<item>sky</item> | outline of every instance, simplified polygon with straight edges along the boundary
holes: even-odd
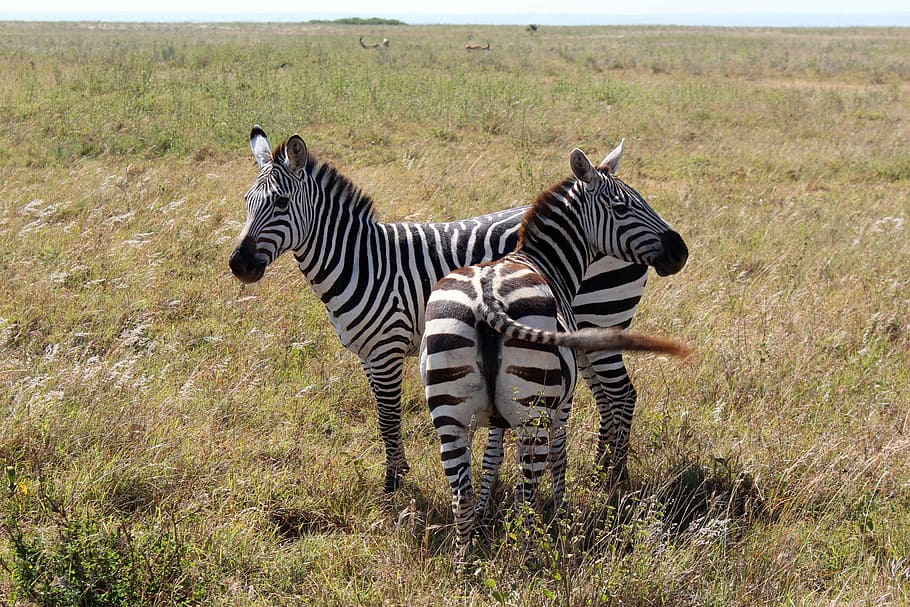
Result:
[[[789,15],[873,15],[902,14],[910,20],[910,2],[903,0],[766,0],[760,2],[732,2],[728,0],[637,0],[633,2],[587,2],[574,5],[548,0],[462,0],[455,2],[429,2],[422,0],[334,0],[330,2],[309,0],[285,3],[277,2],[251,2],[247,0],[67,0],[0,0],[0,19],[34,18],[69,19],[82,17],[103,20],[126,14],[143,14],[161,20],[179,20],[181,15],[224,17],[248,16],[256,21],[256,15],[267,16],[284,15],[289,20],[303,20],[346,16],[369,17],[395,17],[410,22],[460,22],[458,16],[472,16],[467,22],[478,23],[477,16],[491,16],[490,22],[509,22],[511,16],[519,24],[528,16],[550,17],[551,22],[557,23],[568,15],[586,16],[593,23],[607,24],[626,16],[648,16],[657,21],[662,16],[700,15],[740,15],[770,14]]]

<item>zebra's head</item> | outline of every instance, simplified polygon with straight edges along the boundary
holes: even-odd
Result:
[[[302,239],[301,228],[307,223],[301,215],[305,206],[298,203],[303,191],[301,172],[309,157],[305,141],[298,135],[294,135],[285,143],[280,145],[273,151],[264,131],[258,125],[253,127],[250,137],[251,150],[260,168],[260,172],[255,182],[246,194],[246,221],[237,244],[230,257],[229,265],[234,275],[244,283],[253,283],[261,279],[268,265],[284,252],[297,246],[297,240]]]
[[[582,213],[582,220],[591,252],[595,254],[610,255],[626,261],[652,266],[661,277],[677,273],[685,266],[688,256],[688,249],[682,238],[660,215],[655,212],[641,195],[616,176],[623,149],[624,139],[599,165],[594,166],[580,149],[573,150],[570,159],[571,168],[589,212]]]

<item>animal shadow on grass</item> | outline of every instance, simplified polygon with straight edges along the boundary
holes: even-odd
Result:
[[[702,459],[696,456],[678,455],[645,479],[617,486],[600,486],[600,499],[586,487],[579,488],[577,501],[571,512],[573,534],[580,531],[581,545],[575,547],[584,552],[603,550],[604,544],[617,543],[622,551],[631,551],[639,541],[682,542],[690,541],[699,542],[734,540],[756,521],[766,515],[765,499],[754,477],[738,462],[720,458]]]
[[[591,468],[579,470],[569,482],[567,501],[558,513],[547,497],[541,504],[542,530],[559,551],[575,555],[576,559],[599,558],[614,551],[631,552],[640,541],[680,542],[689,541],[699,542],[735,540],[756,521],[767,517],[764,496],[753,476],[737,462],[719,458],[704,461],[697,457],[678,456],[646,480],[619,485],[609,484]],[[515,530],[514,478],[505,478],[494,485],[491,502],[493,510],[477,528],[474,554],[483,557],[492,557]],[[451,516],[442,511],[443,520],[450,522]]]
[[[737,461],[678,454],[645,479],[618,486],[608,485],[591,465],[578,470],[569,479],[566,503],[558,513],[552,503],[549,482],[542,484],[539,526],[534,532],[561,552],[570,553],[581,559],[595,558],[611,552],[631,552],[638,542],[658,540],[662,542],[734,540],[756,521],[767,517],[764,496],[753,476]],[[385,496],[383,529],[394,528],[407,543],[429,557],[450,555],[454,549],[454,528],[449,501],[417,482],[408,482],[395,494]],[[486,560],[496,558],[508,544],[524,534],[514,524],[518,517],[514,503],[514,488],[518,479],[514,474],[505,474],[494,484],[490,502],[492,511],[479,522],[474,534],[473,557]],[[356,521],[337,513],[317,508],[301,508],[273,503],[267,509],[267,521],[284,541],[294,541],[311,534],[354,532]]]
[[[337,514],[318,509],[313,509],[276,504],[272,504],[266,507],[266,519],[267,523],[282,541],[292,542],[309,535],[337,532],[350,532],[353,528],[352,522]]]
[[[387,533],[390,529],[400,532],[407,542],[432,555],[443,554],[450,550],[453,530],[448,502],[439,501],[435,496],[426,493],[414,483],[408,483],[392,495],[383,495],[382,516],[380,520],[372,523],[360,519],[354,514],[335,510],[330,506],[307,503],[290,503],[276,500],[264,505],[264,525],[274,533],[280,541],[291,543],[312,535],[356,533],[368,530],[377,533]]]

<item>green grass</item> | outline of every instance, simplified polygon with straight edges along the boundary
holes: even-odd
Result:
[[[910,601],[910,253],[907,218],[910,207],[910,33],[904,29],[543,28],[533,36],[520,27],[395,27],[325,24],[183,26],[7,23],[0,30],[0,277],[0,461],[8,472],[0,503],[0,595],[23,604],[351,604],[900,605]],[[404,433],[413,471],[399,494],[382,496],[383,459],[372,398],[356,359],[343,349],[292,259],[280,259],[259,285],[243,286],[229,274],[227,258],[244,216],[243,195],[256,175],[246,137],[257,122],[277,141],[295,132],[374,196],[383,219],[451,219],[522,203],[568,173],[568,152],[577,145],[596,158],[628,138],[621,174],[682,232],[692,250],[689,264],[679,276],[651,279],[635,326],[667,333],[694,345],[699,356],[685,365],[648,357],[627,357],[640,397],[632,436],[631,489],[606,495],[592,472],[596,415],[590,393],[580,387],[571,425],[568,517],[536,536],[536,564],[523,560],[524,529],[514,526],[505,488],[497,523],[478,541],[476,566],[460,576],[453,570],[450,498],[414,363],[406,368]],[[365,51],[356,40],[390,38],[389,49]],[[491,52],[465,53],[463,44],[487,41]],[[503,487],[515,481],[515,466],[505,466]]]

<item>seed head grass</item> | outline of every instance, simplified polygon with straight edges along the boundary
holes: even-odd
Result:
[[[775,30],[638,27],[558,28],[403,26],[315,24],[208,25],[7,23],[0,31],[0,107],[7,118],[0,140],[0,452],[6,482],[0,497],[0,593],[16,604],[409,605],[898,605],[910,602],[910,153],[910,34],[904,29]],[[524,527],[510,500],[517,473],[511,445],[496,494],[498,509],[478,535],[465,573],[455,571],[449,494],[415,364],[405,367],[403,434],[412,470],[399,493],[383,496],[384,459],[372,397],[356,357],[345,351],[290,255],[277,260],[258,284],[241,285],[226,264],[244,219],[243,195],[257,174],[246,136],[260,123],[276,143],[295,132],[373,197],[382,220],[444,221],[531,202],[536,193],[568,175],[568,154],[576,145],[598,159],[627,137],[621,175],[682,233],[691,251],[687,267],[673,278],[651,277],[633,328],[670,335],[698,352],[683,363],[656,356],[625,357],[639,395],[632,434],[629,485],[611,491],[594,467],[597,413],[588,389],[579,385],[570,426],[567,512]],[[365,51],[360,36],[391,39],[388,48]],[[490,52],[465,53],[464,43],[490,40]]]

